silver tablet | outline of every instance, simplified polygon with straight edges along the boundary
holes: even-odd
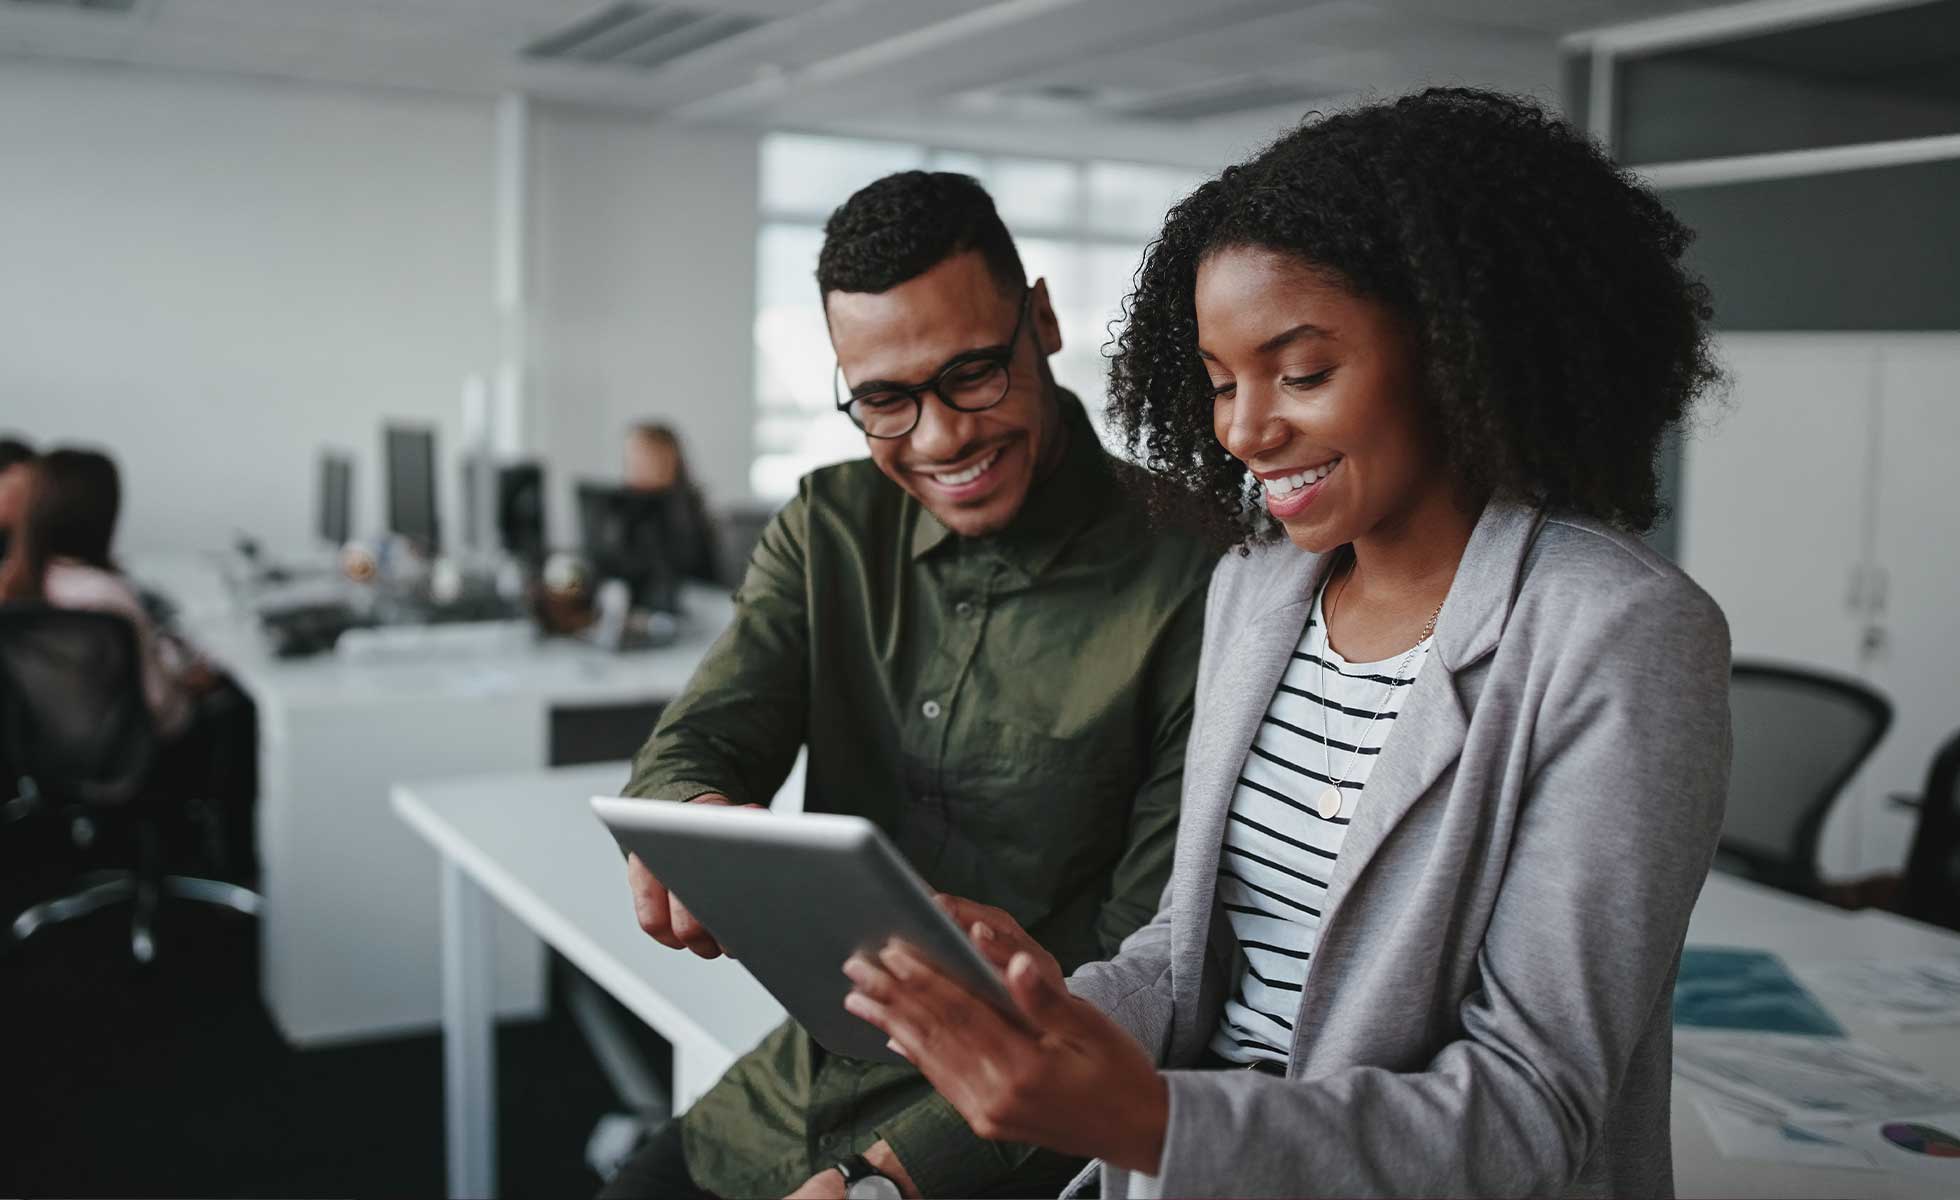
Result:
[[[842,1002],[852,987],[841,967],[855,950],[875,951],[893,937],[914,945],[939,968],[1019,1024],[1022,1019],[999,974],[931,898],[932,892],[870,821],[849,815],[777,814],[758,809],[593,797],[589,803],[623,849],[637,854],[647,866],[827,1051],[864,1059],[899,1063],[883,1032],[846,1011]]]

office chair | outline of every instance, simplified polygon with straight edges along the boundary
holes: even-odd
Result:
[[[1919,823],[1909,852],[1897,904],[1898,912],[1915,919],[1960,930],[1960,733],[1956,733],[1936,753],[1920,803]]]
[[[7,764],[15,798],[6,806],[9,822],[44,812],[65,816],[77,846],[91,845],[104,823],[126,824],[136,837],[136,869],[88,872],[76,878],[74,891],[27,907],[0,936],[0,949],[25,941],[46,926],[71,921],[126,899],[133,903],[130,944],[135,961],[148,964],[155,956],[153,926],[160,897],[189,899],[256,916],[262,901],[256,892],[228,882],[163,874],[161,816],[165,801],[153,777],[160,744],[143,691],[140,652],[134,627],[123,617],[30,604],[0,606],[0,762]]]
[[[1817,865],[1817,847],[1822,828],[1835,797],[1870,754],[1892,722],[1892,707],[1882,695],[1856,682],[1808,670],[1741,661],[1732,666],[1731,703],[1734,746],[1727,808],[1715,868],[1802,895],[1818,896],[1824,887]]]
[[[715,513],[712,520],[716,542],[716,557],[721,583],[731,588],[739,587],[758,543],[769,522],[776,514],[777,506],[752,503],[730,505]]]

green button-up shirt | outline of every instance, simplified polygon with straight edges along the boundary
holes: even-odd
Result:
[[[1170,868],[1206,588],[1214,556],[1195,541],[1148,527],[1122,465],[1104,452],[1075,397],[1060,395],[1069,434],[1061,463],[1035,486],[1008,530],[980,539],[957,537],[865,460],[813,472],[763,534],[736,599],[736,616],[638,756],[628,794],[677,802],[715,791],[739,803],[768,803],[807,744],[807,811],[856,813],[875,821],[932,886],[1006,909],[1068,968],[1110,955],[1122,939],[1153,915]],[[696,1183],[723,1196],[779,1195],[883,1137],[926,1195],[966,1195],[1055,1164],[1033,1161],[1030,1149],[980,1140],[914,1068],[830,1056],[790,1022],[739,1061],[683,1118],[684,1148]]]

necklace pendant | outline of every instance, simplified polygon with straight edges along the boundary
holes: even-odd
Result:
[[[1329,786],[1320,793],[1317,799],[1316,806],[1318,814],[1324,819],[1330,820],[1339,815],[1342,805],[1342,799],[1338,788]]]

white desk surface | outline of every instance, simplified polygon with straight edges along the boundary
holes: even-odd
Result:
[[[655,944],[637,925],[617,845],[585,803],[590,796],[618,794],[628,778],[627,763],[612,763],[531,773],[397,786],[394,796],[395,809],[445,856],[457,861],[482,888],[640,1018],[679,1047],[731,1058],[747,1050],[784,1018],[782,1008],[738,963],[726,958],[707,960]],[[801,795],[800,779],[794,775],[783,791]]]
[[[735,962],[702,960],[653,945],[635,924],[615,846],[583,804],[588,795],[612,793],[625,781],[624,763],[399,787],[395,808],[492,895],[669,1040],[693,1040],[731,1054],[742,1052],[782,1018],[779,1006]],[[1960,935],[1879,913],[1849,913],[1718,874],[1709,878],[1690,925],[1689,944],[1751,947],[1779,953],[1801,979],[1809,967],[1852,958],[1908,958],[1960,952]],[[1695,1085],[1677,1079],[1672,1127],[1677,1191],[1684,1197],[1933,1197],[1939,1186],[1883,1172],[1791,1166],[1721,1156],[1693,1104]],[[1818,989],[1818,995],[1857,1039],[1902,1056],[1943,1080],[1960,1084],[1960,1028],[1898,1031],[1861,1017]]]
[[[1902,1058],[1944,1082],[1960,1086],[1960,1025],[1900,1031],[1870,1019],[1807,977],[1819,966],[1849,960],[1907,959],[1960,954],[1960,934],[1875,911],[1848,912],[1717,873],[1710,876],[1689,926],[1688,945],[1748,947],[1776,953],[1845,1027],[1849,1037]],[[1721,1156],[1693,1102],[1699,1086],[1676,1076],[1672,1128],[1677,1192],[1684,1197],[1916,1197],[1952,1199],[1939,1183],[1877,1171],[1788,1165]]]

